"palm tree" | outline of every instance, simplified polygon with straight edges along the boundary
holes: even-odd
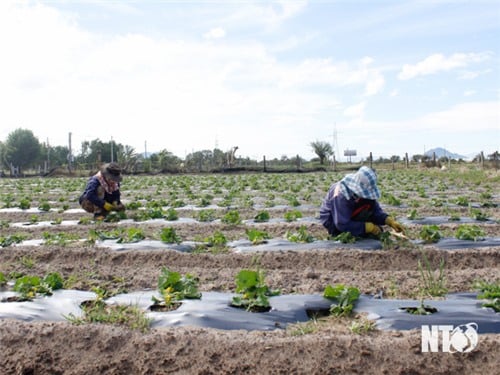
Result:
[[[325,161],[329,156],[333,154],[333,151],[331,146],[328,142],[320,141],[314,141],[316,142],[311,142],[310,144],[314,152],[319,158],[320,160],[320,164],[322,164],[323,165]]]

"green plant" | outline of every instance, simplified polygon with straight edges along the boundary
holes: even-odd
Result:
[[[287,239],[288,240],[292,242],[309,243],[313,242],[314,241],[314,237],[308,233],[307,234],[307,230],[306,226],[302,225],[298,230],[297,232],[293,232],[287,231],[285,235]]]
[[[343,232],[338,235],[334,237],[333,238],[334,241],[338,241],[342,243],[355,243],[356,241],[356,237],[354,236],[349,232]]]
[[[359,320],[354,320],[349,327],[349,329],[352,333],[360,335],[367,334],[375,330],[376,328],[376,324],[374,321],[367,319],[363,319]]]
[[[110,305],[106,304],[104,299],[108,293],[102,288],[96,287],[92,290],[97,294],[95,300],[85,301],[80,305],[83,311],[83,317],[75,317],[73,313],[63,317],[73,324],[78,325],[89,323],[94,323],[109,324],[128,327],[127,328],[143,332],[147,332],[150,327],[151,319],[146,317],[146,312],[142,310],[137,306],[116,304]]]
[[[420,292],[422,296],[427,295],[434,297],[443,296],[449,291],[446,287],[446,279],[444,274],[445,262],[443,257],[440,260],[437,277],[435,274],[435,272],[432,268],[429,260],[426,255],[422,251],[422,260],[418,260],[418,270],[420,274],[421,278]],[[422,266],[422,262],[424,263]]]
[[[418,215],[418,213],[417,211],[414,207],[407,216],[408,219],[411,220],[418,220],[422,218]]]
[[[269,311],[270,307],[268,296],[272,296],[280,294],[280,290],[270,290],[265,281],[265,276],[263,270],[251,270],[245,269],[238,272],[236,279],[236,292],[240,294],[233,297],[232,300],[231,305],[235,307],[245,308],[248,311],[256,312],[261,311]]]
[[[270,218],[270,215],[268,211],[260,211],[254,218],[254,222],[268,222]]]
[[[460,196],[456,198],[455,203],[460,206],[465,206],[465,207],[469,205],[469,199],[467,197],[463,196]]]
[[[441,231],[437,225],[423,225],[419,233],[420,238],[426,243],[435,243],[439,241],[442,237]]]
[[[5,276],[1,271],[0,274],[0,287],[3,287],[7,282],[7,280]]]
[[[259,229],[249,228],[251,229],[246,229],[246,233],[248,238],[252,243],[254,245],[263,243],[267,242],[266,240],[271,238],[269,234],[267,232],[258,230]]]
[[[65,246],[69,243],[77,241],[80,237],[76,234],[74,234],[66,232],[55,233],[47,232],[43,232],[42,236],[43,236],[45,246],[46,245],[53,245],[53,244],[61,246]]]
[[[175,303],[185,299],[197,299],[201,298],[201,294],[198,290],[198,280],[193,276],[189,274],[182,276],[179,272],[171,271],[163,266],[158,281],[158,290],[162,296],[162,300],[154,296],[152,298],[155,305],[170,308]]]
[[[338,284],[334,286],[327,285],[323,293],[323,296],[328,299],[336,301],[330,307],[330,314],[337,316],[348,316],[352,313],[355,303],[358,299],[360,295],[359,289],[355,287],[347,287],[342,284]]]
[[[14,283],[13,290],[19,293],[19,300],[29,301],[35,298],[38,294],[45,295],[51,295],[53,290],[60,289],[62,288],[64,282],[62,278],[57,272],[47,274],[42,280],[39,276],[33,276],[27,275],[18,277]]]
[[[132,227],[125,230],[117,241],[117,243],[133,243],[138,242],[144,239],[145,239],[145,237],[143,229]]]
[[[178,236],[174,228],[170,227],[166,227],[168,228],[162,228],[160,235],[161,241],[168,244],[172,244],[174,243],[178,244],[182,242],[182,240],[180,236]]]
[[[219,231],[215,231],[213,234],[205,239],[205,242],[207,242],[208,246],[225,246],[227,242],[227,238],[226,237],[223,233]]]
[[[293,210],[285,212],[284,217],[285,221],[290,222],[294,221],[300,218],[302,218],[302,214],[300,211],[296,210]]]
[[[483,281],[476,281],[472,286],[481,292],[477,295],[477,299],[486,300],[482,304],[483,307],[488,307],[494,309],[495,312],[500,312],[500,283],[491,283]]]
[[[478,209],[471,208],[470,211],[470,216],[474,219],[478,221],[486,221],[488,220],[488,216],[485,213]]]
[[[485,235],[485,232],[479,226],[475,225],[474,225],[463,224],[458,226],[455,233],[455,237],[458,239],[465,240],[478,241],[482,240]]]
[[[51,208],[49,203],[46,201],[42,201],[44,202],[41,202],[38,208],[39,210],[47,212],[51,209],[49,208]]]
[[[32,258],[28,256],[22,256],[20,259],[20,264],[26,268],[30,269],[34,267],[35,263],[33,259],[34,258]]]
[[[165,214],[165,219],[169,221],[174,221],[178,220],[179,216],[177,211],[173,208],[172,207],[168,209]]]
[[[215,210],[213,209],[203,209],[205,210],[200,210],[198,213],[198,220],[201,222],[210,222],[214,220],[215,220]]]
[[[5,237],[4,236],[0,236],[0,247],[5,247],[9,246],[13,244],[22,242],[27,237],[24,235],[9,235]]]
[[[25,209],[29,209],[31,206],[31,200],[27,198],[22,198],[19,203],[19,207],[24,210]]]
[[[437,312],[438,310],[435,308],[429,305],[425,305],[423,299],[421,299],[420,304],[419,306],[406,307],[400,308],[403,310],[411,314],[416,315],[429,315]]]
[[[239,212],[235,210],[230,210],[232,211],[228,211],[222,218],[221,221],[226,224],[235,225],[241,224],[242,221],[241,220]]]

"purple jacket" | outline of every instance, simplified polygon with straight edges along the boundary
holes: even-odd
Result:
[[[366,234],[365,227],[365,222],[369,221],[379,225],[384,225],[388,215],[384,212],[376,200],[360,199],[347,199],[338,190],[336,195],[335,191],[338,183],[334,183],[330,188],[320,208],[320,220],[323,225],[328,231],[330,235],[337,235],[343,232],[349,232],[354,236],[361,236]]]

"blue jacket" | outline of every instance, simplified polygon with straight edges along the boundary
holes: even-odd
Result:
[[[357,200],[353,199],[346,199],[343,194],[339,193],[335,196],[335,190],[338,183],[334,183],[330,188],[320,208],[320,220],[323,225],[328,231],[330,235],[337,235],[343,232],[349,232],[354,236],[361,236],[366,234],[365,223],[369,221],[379,225],[384,225],[388,215],[384,212],[376,200],[361,199]]]
[[[119,189],[115,191],[110,194],[105,191],[102,187],[97,177],[93,175],[88,181],[84,191],[79,199],[80,205],[84,198],[88,200],[98,207],[103,208],[105,202],[112,203],[114,202],[121,203],[120,198],[121,194]],[[103,198],[99,197],[102,196]]]

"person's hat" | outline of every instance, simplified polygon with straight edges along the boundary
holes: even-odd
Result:
[[[373,170],[366,166],[362,166],[356,173],[350,174],[344,177],[342,181],[349,190],[356,195],[361,198],[373,200],[379,199],[381,194],[377,185],[377,175]]]
[[[121,171],[122,173],[122,171],[118,164],[114,162],[113,162],[102,165],[101,173],[102,172],[106,179],[117,182],[121,182],[122,178]]]

